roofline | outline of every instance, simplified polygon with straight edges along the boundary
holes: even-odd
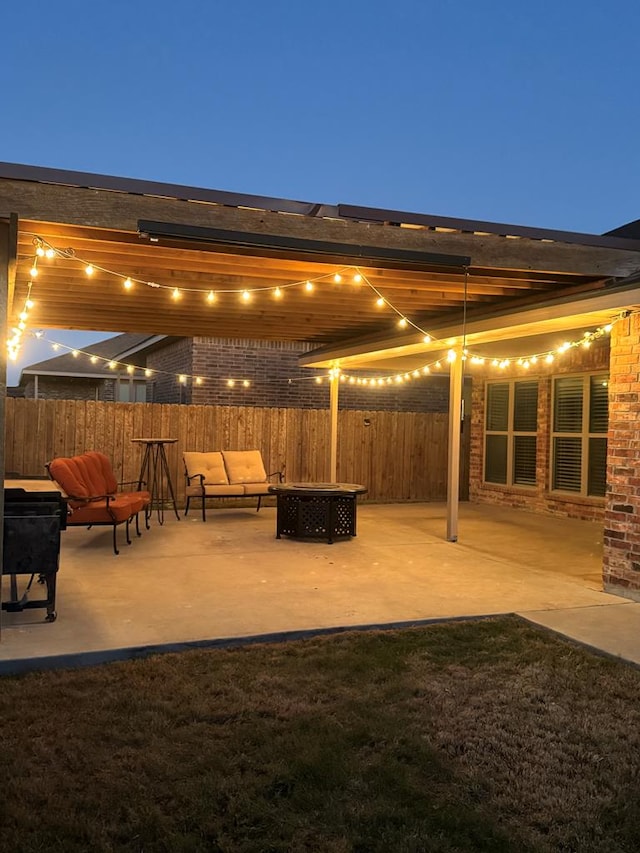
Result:
[[[31,368],[24,368],[21,372],[21,376],[26,375],[71,378],[80,378],[101,380],[112,378],[123,378],[121,373],[115,372],[111,369],[107,372],[98,373],[61,371],[43,370],[39,370]],[[140,377],[132,376],[127,373],[127,378],[142,378]],[[138,366],[134,366],[139,370],[145,370],[146,368]]]
[[[0,179],[45,183],[76,187],[208,203],[233,207],[254,209],[313,217],[353,220],[383,225],[398,226],[402,224],[420,226],[432,229],[440,228],[473,233],[484,233],[558,242],[632,250],[640,250],[640,240],[619,236],[597,235],[475,220],[469,220],[433,215],[341,204],[333,205],[248,194],[90,173],[0,162]]]

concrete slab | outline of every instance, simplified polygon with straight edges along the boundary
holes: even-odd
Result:
[[[602,525],[480,505],[461,504],[459,543],[446,542],[446,507],[442,504],[364,505],[358,509],[358,537],[330,544],[315,540],[275,539],[275,507],[213,509],[204,524],[196,514],[179,522],[167,513],[164,527],[155,523],[118,556],[112,555],[109,529],[68,529],[63,535],[57,599],[58,621],[44,624],[42,609],[2,615],[0,638],[0,672],[71,662],[90,662],[139,654],[152,649],[356,626],[407,623],[515,612],[524,613],[603,608],[613,615],[630,602],[601,591]]]

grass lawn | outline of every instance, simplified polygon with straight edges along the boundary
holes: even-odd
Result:
[[[0,679],[0,851],[226,851],[329,851],[333,853],[381,851],[577,851],[640,851],[640,671],[591,654],[511,617],[385,632],[350,633],[284,644],[188,652],[71,671],[48,672]]]

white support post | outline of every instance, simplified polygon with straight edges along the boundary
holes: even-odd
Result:
[[[337,458],[338,436],[338,410],[339,388],[340,379],[338,370],[335,370],[330,379],[330,451],[329,474],[329,482],[333,483],[337,482]]]
[[[460,453],[460,439],[462,419],[462,409],[463,353],[462,347],[458,346],[453,352],[456,356],[450,363],[449,421],[448,442],[447,499],[447,528],[446,537],[448,541],[456,542],[458,538],[458,520]]]

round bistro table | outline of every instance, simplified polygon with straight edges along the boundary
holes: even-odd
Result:
[[[356,497],[367,492],[366,487],[358,484],[336,483],[284,483],[269,485],[269,492],[277,496],[277,509],[276,538],[286,535],[295,538],[326,538],[330,545],[337,538],[356,536]]]

